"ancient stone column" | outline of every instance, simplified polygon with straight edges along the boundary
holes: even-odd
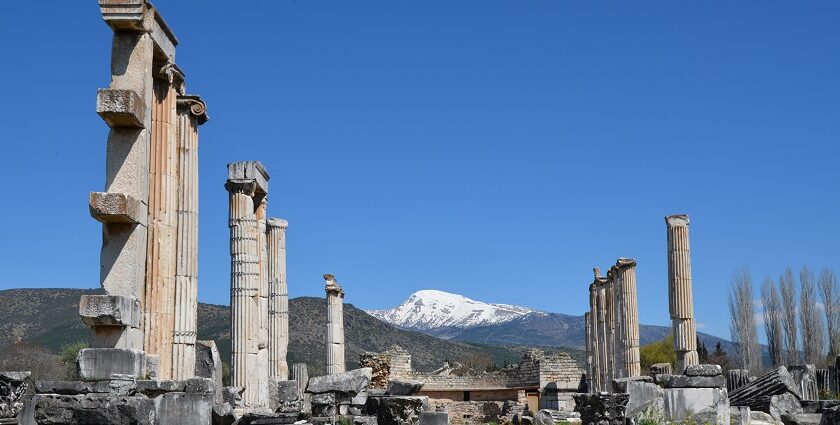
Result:
[[[624,373],[621,377],[634,377],[641,376],[640,362],[639,329],[636,282],[636,261],[628,258],[619,258],[616,264],[615,271],[617,290],[621,298],[620,308],[622,313],[618,316],[622,322],[620,336],[622,340],[620,344],[623,369]]]
[[[259,300],[259,324],[257,354],[257,369],[261,371],[258,377],[258,390],[261,398],[265,396],[265,402],[268,402],[269,376],[269,316],[268,265],[267,228],[267,197],[263,197],[256,208],[257,228],[257,235],[259,251],[259,288],[258,292]]]
[[[589,287],[590,297],[590,309],[588,327],[588,334],[590,337],[589,350],[589,354],[592,364],[592,378],[593,384],[590,388],[591,392],[596,393],[600,391],[601,387],[601,377],[600,346],[598,320],[597,297],[598,290],[596,284],[592,283]]]
[[[694,321],[689,236],[689,219],[687,215],[672,215],[665,217],[667,228],[668,262],[669,303],[674,339],[674,344],[677,355],[676,373],[682,373],[686,366],[700,363],[696,348],[696,329]]]
[[[279,218],[269,218],[267,222],[269,297],[269,304],[268,308],[269,318],[269,373],[272,380],[287,380],[289,375],[287,360],[287,354],[289,338],[288,323],[288,290],[286,278],[286,240],[285,233],[288,226],[287,221]]]
[[[585,312],[584,316],[585,336],[586,360],[586,374],[587,388],[590,393],[594,391],[595,382],[593,378],[594,367],[593,356],[591,328],[591,312]]]
[[[329,374],[345,372],[345,359],[344,355],[345,347],[343,320],[343,306],[344,292],[332,274],[324,274],[327,305],[327,334],[326,338],[327,348],[327,373]]]
[[[163,98],[155,93],[156,63],[170,63],[174,61],[177,39],[152,5],[145,1],[98,0],[103,20],[113,29],[110,84],[108,88],[98,90],[96,110],[110,128],[107,144],[104,191],[90,193],[90,214],[103,224],[100,264],[100,281],[106,295],[85,295],[80,302],[81,319],[92,328],[90,344],[92,348],[83,350],[79,356],[79,366],[83,379],[95,380],[108,379],[111,373],[139,376],[153,373],[146,370],[146,356],[143,352],[145,339],[142,315],[146,278],[152,133],[168,131],[166,118],[159,114],[167,109],[153,106]]]
[[[610,348],[609,339],[610,335],[607,323],[607,288],[606,279],[600,276],[600,270],[595,268],[595,279],[594,284],[596,288],[596,309],[598,332],[597,331],[600,371],[600,378],[601,382],[600,391],[610,391],[611,385],[611,375]]]
[[[229,193],[229,224],[231,235],[231,386],[246,387],[242,397],[242,405],[249,410],[268,407],[268,395],[261,393],[260,376],[268,376],[267,368],[260,369],[262,365],[259,360],[260,318],[260,288],[261,284],[260,263],[262,249],[259,244],[257,209],[266,195],[268,186],[268,176],[261,164],[257,162],[235,162],[228,165],[228,179],[225,187]]]
[[[621,289],[622,284],[621,281],[622,276],[618,271],[616,265],[609,268],[608,277],[608,281],[610,285],[613,299],[613,326],[614,330],[613,343],[613,360],[614,364],[613,368],[614,378],[620,378],[627,377],[627,373],[624,354],[626,350],[626,341],[624,325],[625,323],[625,312],[623,296]]]
[[[194,377],[195,369],[197,318],[198,263],[198,127],[208,120],[205,103],[197,96],[184,95],[177,97],[178,174],[177,236],[175,290],[175,325],[173,343],[172,378],[178,380],[188,379]]]
[[[176,87],[182,85],[183,77],[174,65],[166,64],[155,74],[152,109],[152,128],[150,144],[148,230],[145,287],[143,307],[144,346],[147,354],[160,356],[159,379],[172,379],[173,342],[175,327],[175,305],[176,291],[175,284],[177,237],[178,177],[178,146],[176,126]],[[167,71],[174,75],[178,74],[177,78],[168,78]]]
[[[605,283],[605,311],[607,331],[608,377],[610,384],[617,376],[618,367],[617,354],[617,332],[616,325],[618,314],[616,291],[614,277],[609,269]]]

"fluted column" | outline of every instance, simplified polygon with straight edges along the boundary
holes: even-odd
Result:
[[[636,278],[636,260],[621,257],[617,262],[615,268],[617,291],[620,295],[621,302],[620,304],[621,336],[622,341],[620,345],[624,375],[621,377],[634,377],[641,376],[639,344],[639,327],[637,301]]]
[[[267,197],[263,197],[256,208],[258,249],[259,255],[259,272],[258,311],[259,324],[257,349],[258,393],[261,405],[267,405],[269,394],[269,352],[268,348],[269,338],[269,315],[268,282],[268,253],[266,233],[267,229]]]
[[[206,106],[198,96],[178,96],[177,103],[178,176],[177,236],[175,291],[175,325],[173,343],[172,378],[178,380],[188,379],[194,377],[195,365],[195,349],[197,326],[198,256],[198,127],[207,121]]]
[[[285,234],[288,224],[286,220],[275,218],[268,218],[267,224],[268,269],[269,285],[269,375],[275,380],[287,380],[289,375],[287,360],[287,354],[289,338],[288,327],[288,290],[286,276],[286,238]]]
[[[594,392],[595,388],[594,389],[595,382],[593,378],[594,367],[592,354],[593,352],[592,346],[591,323],[591,312],[585,312],[584,316],[585,336],[586,360],[587,386],[589,393]]]
[[[590,310],[588,330],[590,337],[590,356],[592,360],[592,375],[593,385],[590,392],[596,393],[600,391],[601,387],[601,360],[599,347],[600,346],[597,297],[598,291],[596,283],[592,283],[589,287],[590,297]]]
[[[687,215],[674,215],[665,217],[667,228],[668,261],[669,304],[674,340],[674,344],[677,355],[676,373],[682,373],[686,366],[700,363],[696,349],[696,331],[693,308],[691,266],[689,240],[689,219]]]
[[[244,410],[255,411],[268,407],[268,398],[266,382],[268,374],[267,363],[261,363],[259,354],[261,339],[261,277],[261,265],[263,249],[259,243],[265,239],[259,235],[258,211],[268,191],[268,175],[258,161],[228,163],[228,179],[225,187],[229,193],[229,223],[231,238],[231,385],[245,387],[242,399]]]
[[[617,335],[616,323],[617,313],[616,294],[614,282],[614,277],[609,269],[605,283],[605,294],[606,298],[605,309],[607,332],[608,374],[607,378],[610,383],[617,377]]]
[[[334,275],[330,274],[324,274],[327,303],[327,374],[340,373],[345,371],[345,360],[344,356],[345,346],[343,320],[343,307],[344,291],[335,279]]]
[[[623,276],[619,272],[616,266],[612,266],[608,274],[608,279],[611,285],[614,302],[613,323],[615,329],[613,342],[614,344],[614,378],[620,378],[627,377],[627,368],[625,362],[626,340],[625,319],[626,313],[621,280]]]
[[[599,344],[598,348],[599,354],[601,391],[610,391],[611,385],[610,371],[611,365],[609,352],[610,348],[609,339],[609,331],[607,323],[607,289],[606,280],[602,277],[596,268],[596,275],[594,283],[596,287],[596,309],[598,328],[598,336]]]

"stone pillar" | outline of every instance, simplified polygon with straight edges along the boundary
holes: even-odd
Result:
[[[330,374],[345,372],[345,358],[344,354],[345,348],[343,320],[343,306],[344,292],[332,274],[324,274],[327,305],[327,373]]]
[[[617,291],[620,295],[620,313],[619,317],[622,322],[620,326],[621,330],[620,336],[622,340],[620,346],[624,374],[621,377],[636,377],[641,376],[640,361],[640,348],[636,280],[636,261],[628,258],[620,258],[617,262],[615,268]]]
[[[589,331],[591,340],[590,347],[593,366],[593,383],[592,392],[596,393],[602,390],[602,371],[601,354],[600,345],[601,347],[599,320],[598,305],[597,301],[598,297],[598,287],[596,283],[592,283],[589,288],[590,294],[590,314]]]
[[[228,179],[225,187],[229,193],[229,224],[231,235],[231,386],[246,387],[242,397],[242,404],[245,410],[257,410],[268,406],[267,394],[260,393],[260,376],[269,374],[267,369],[260,369],[259,355],[260,321],[260,271],[261,249],[259,244],[257,209],[266,195],[268,186],[268,176],[260,162],[235,162],[228,165]]]
[[[595,392],[594,366],[592,340],[591,325],[591,312],[585,312],[584,316],[585,328],[585,337],[587,376],[587,390],[591,393]]]
[[[269,382],[269,352],[268,348],[269,336],[268,266],[267,227],[267,197],[264,196],[257,205],[256,211],[257,227],[257,237],[259,257],[259,272],[258,309],[259,325],[257,351],[257,368],[260,372],[258,376],[258,389],[261,399],[264,397],[266,402],[268,401]]]
[[[287,360],[287,354],[289,338],[288,323],[288,290],[286,278],[286,238],[285,233],[288,226],[287,221],[279,218],[269,218],[267,222],[269,297],[269,374],[273,380],[287,380],[289,375]]]
[[[607,335],[608,373],[607,377],[610,384],[613,379],[617,377],[617,371],[618,365],[617,358],[616,327],[617,315],[616,295],[614,277],[612,274],[612,270],[608,270],[607,278],[604,284],[605,296],[605,314],[607,330]]]
[[[197,319],[198,262],[198,127],[208,120],[205,103],[197,96],[183,95],[177,98],[178,178],[176,263],[175,282],[175,325],[173,343],[172,378],[178,380],[194,378],[195,370]]]
[[[623,378],[628,376],[624,353],[626,352],[625,319],[626,313],[625,311],[621,280],[623,276],[619,272],[616,266],[612,266],[608,273],[608,280],[611,287],[611,293],[613,297],[613,323],[614,331],[613,344],[614,348],[613,356],[614,366],[613,368],[614,378]]]
[[[610,349],[609,339],[610,335],[607,323],[607,288],[606,279],[600,276],[600,270],[595,268],[595,279],[594,284],[596,288],[596,310],[598,331],[597,333],[601,384],[599,390],[609,392],[611,387],[611,367],[609,351]]]
[[[91,216],[103,223],[102,232],[103,237],[100,259],[100,283],[106,295],[85,295],[80,301],[80,312],[83,322],[92,327],[90,347],[79,354],[79,365],[84,378],[99,379],[97,374],[107,372],[138,376],[146,375],[142,316],[146,277],[149,206],[149,178],[152,134],[156,131],[166,131],[166,125],[156,119],[154,113],[164,109],[153,107],[156,98],[154,79],[155,63],[173,62],[177,40],[158,13],[147,1],[139,0],[128,3],[117,0],[99,0],[100,12],[113,31],[111,58],[111,80],[108,88],[98,90],[96,110],[110,128],[107,143],[104,192],[91,192],[89,201]]]
[[[144,347],[147,354],[160,356],[159,379],[172,379],[173,342],[175,327],[175,304],[176,292],[175,283],[177,238],[178,176],[178,142],[176,138],[176,86],[180,86],[183,81],[183,75],[179,75],[180,81],[167,78],[166,71],[171,70],[173,77],[178,68],[168,63],[155,73],[152,109],[152,127],[150,147],[148,229],[145,286],[143,309]]]
[[[665,217],[667,228],[668,262],[669,305],[673,332],[675,350],[677,354],[676,372],[681,374],[687,365],[694,365],[699,363],[699,359],[696,349],[696,329],[693,308],[689,236],[689,219],[687,215],[672,215]]]

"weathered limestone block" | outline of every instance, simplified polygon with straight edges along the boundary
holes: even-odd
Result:
[[[803,410],[798,397],[790,393],[784,393],[776,395],[770,396],[768,406],[768,412],[774,420],[781,421],[783,416],[788,416],[803,413]]]
[[[111,380],[114,376],[123,377],[134,377],[143,376],[145,369],[145,355],[141,350],[127,349],[93,348],[86,348],[79,351],[77,359],[77,365],[78,373],[81,379],[86,381]]]
[[[798,389],[792,377],[784,367],[780,367],[777,369],[769,372],[756,380],[733,391],[729,396],[730,404],[737,406],[747,406],[756,411],[763,411],[768,412],[768,404],[770,396],[783,394],[788,392],[794,395],[797,399],[801,399]]]
[[[649,377],[637,377],[635,378],[624,378],[614,380],[613,385],[614,391],[628,394],[629,398],[625,408],[627,417],[633,417],[640,411],[648,406],[653,400],[663,400],[664,392],[660,386],[653,383],[653,379]]]
[[[390,380],[387,385],[386,394],[393,395],[405,396],[414,395],[418,393],[422,388],[424,384],[422,382],[402,380]]]
[[[750,408],[745,406],[730,406],[730,421],[731,425],[751,425]]]
[[[820,425],[822,417],[822,414],[812,413],[798,413],[796,414],[784,415],[781,417],[782,421],[785,425]]]
[[[548,410],[543,409],[537,412],[537,413],[533,418],[533,425],[555,425],[554,419],[551,414]]]
[[[157,420],[154,401],[144,396],[116,396],[108,394],[66,395],[50,395],[42,394],[34,396],[34,421],[40,425],[95,424],[124,425],[157,425]]]
[[[147,220],[147,208],[143,203],[126,194],[121,193],[91,192],[89,196],[89,208],[91,216],[98,221],[105,223],[124,223],[145,225]]]
[[[675,375],[671,375],[665,385],[665,388],[726,388],[726,380],[722,375],[714,376],[695,376]]]
[[[96,111],[110,127],[132,127],[143,128],[146,106],[142,98],[134,90],[112,89],[99,89],[97,93],[97,98]]]
[[[212,394],[204,393],[167,393],[157,397],[154,401],[159,425],[206,425],[210,424],[212,420],[213,398]]]
[[[195,350],[195,367],[194,376],[213,380],[216,388],[215,397],[216,404],[222,403],[223,399],[222,393],[223,383],[222,385],[223,372],[222,363],[218,349],[214,341],[196,341]]]
[[[179,380],[138,380],[136,383],[136,389],[137,393],[145,395],[148,397],[153,398],[157,397],[166,393],[175,392],[184,392],[186,387],[186,382]]]
[[[228,180],[236,181],[237,180],[253,180],[256,184],[256,192],[268,193],[268,184],[270,177],[263,165],[258,161],[239,161],[228,164]]]
[[[730,405],[725,388],[671,388],[665,390],[664,398],[665,420],[676,422],[693,420],[702,423],[708,423],[726,425],[730,424]]]
[[[669,375],[673,373],[672,365],[669,363],[659,363],[651,365],[650,374],[655,379],[656,375],[665,374]]]
[[[372,368],[361,368],[346,372],[310,378],[306,391],[315,394],[331,392],[339,392],[353,396],[363,391],[368,388],[372,375]]]
[[[12,424],[17,423],[16,418],[20,415],[25,415],[28,413],[24,411],[28,407],[27,400],[34,392],[34,386],[30,377],[30,372],[0,372],[0,424],[4,424],[8,423]]]
[[[375,414],[380,425],[398,425],[408,423],[417,423],[424,405],[428,405],[428,397],[422,396],[370,396],[367,401],[366,409],[371,415]]]
[[[140,322],[140,304],[139,300],[122,296],[100,295],[94,295],[86,294],[81,296],[79,308],[79,312],[82,322],[89,326],[127,326],[137,328]]]
[[[630,396],[627,394],[615,393],[617,394],[574,394],[576,404],[575,411],[580,413],[581,421],[585,424],[612,425],[624,425],[626,420],[625,410]]]
[[[685,368],[684,375],[689,376],[694,376],[713,377],[722,375],[722,369],[720,365],[712,364],[698,364],[696,365],[690,365]]]

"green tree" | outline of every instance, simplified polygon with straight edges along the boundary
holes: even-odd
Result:
[[[88,347],[88,343],[81,341],[65,345],[60,348],[59,353],[60,362],[67,369],[66,379],[71,380],[77,379],[76,362],[77,357],[80,350]]]
[[[652,365],[658,363],[665,363],[676,364],[676,355],[673,344],[673,336],[669,336],[662,340],[645,345],[640,348],[640,360],[642,370],[649,370]]]

